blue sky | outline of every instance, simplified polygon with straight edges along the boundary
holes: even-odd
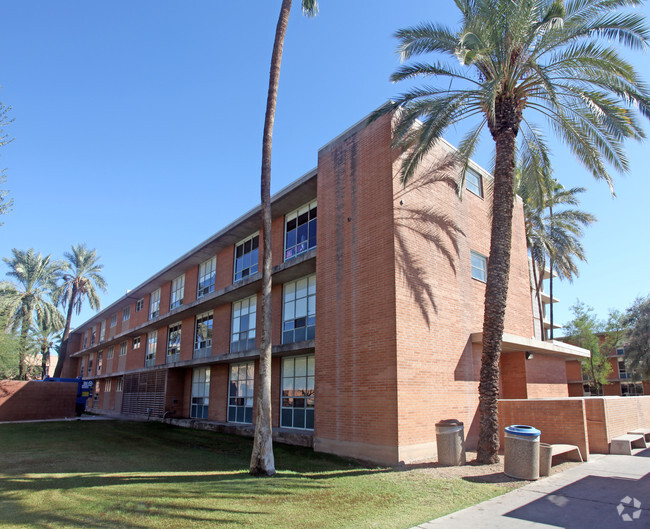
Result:
[[[142,0],[137,2],[4,0],[1,7],[4,51],[0,76],[0,101],[13,107],[10,115],[16,120],[5,130],[16,140],[0,151],[0,167],[7,167],[8,187],[16,205],[0,230],[0,256],[9,256],[12,248],[33,249],[59,257],[74,243],[85,242],[99,251],[110,290],[101,297],[104,307],[258,203],[262,128],[272,43],[280,2],[241,2]],[[318,18],[305,19],[294,1],[283,60],[274,139],[272,188],[275,192],[317,165],[317,149],[402,89],[387,80],[399,63],[392,34],[399,28],[430,19],[453,25],[458,19],[452,0],[359,1],[323,0]],[[570,319],[569,308],[578,297],[604,318],[609,307],[624,309],[637,296],[650,293],[647,278],[650,249],[646,229],[650,191],[646,154],[650,144],[630,144],[631,173],[616,179],[617,199],[612,198],[605,183],[593,181],[561,144],[553,142],[555,173],[565,186],[586,186],[583,206],[600,220],[583,239],[589,262],[580,266],[580,276],[572,284],[556,282],[556,322]],[[650,56],[635,55],[633,61],[640,72],[650,72]],[[72,324],[79,324],[91,315],[87,308]],[[454,143],[459,131],[449,130],[448,139]],[[489,159],[477,159],[487,168]],[[0,262],[0,277],[7,267]]]

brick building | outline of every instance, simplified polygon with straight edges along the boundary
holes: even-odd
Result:
[[[610,351],[600,351],[607,354],[607,360],[611,366],[611,370],[608,376],[608,383],[603,385],[603,395],[608,396],[635,396],[650,395],[650,382],[642,379],[627,369],[625,362],[625,348],[623,343],[615,347]],[[567,360],[567,379],[569,390],[569,395],[577,397],[597,395],[599,390],[590,384],[586,371],[588,366],[583,367],[579,360]],[[599,338],[602,344],[606,335],[600,334]]]
[[[446,157],[453,148],[443,142],[405,188],[399,180],[399,157],[391,147],[391,118],[387,116],[368,125],[364,119],[320,149],[316,168],[273,196],[273,435],[323,451],[386,463],[409,462],[435,457],[435,421],[456,417],[464,422],[469,446],[475,445],[478,433],[477,403],[486,266],[490,235],[490,175],[473,164],[461,201],[452,182],[457,176]],[[96,411],[196,419],[219,429],[251,434],[259,341],[261,276],[259,234],[261,220],[258,206],[148,279],[82,325],[72,335],[64,375],[95,378],[98,390],[92,405]],[[515,208],[512,261],[502,360],[502,397],[507,398],[567,397],[566,359],[584,357],[585,351],[562,343],[536,341],[522,206],[519,201]]]

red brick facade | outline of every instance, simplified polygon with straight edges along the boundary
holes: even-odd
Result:
[[[313,441],[314,449],[387,463],[435,458],[435,421],[451,418],[463,420],[470,448],[478,435],[477,411],[481,345],[471,337],[482,330],[485,283],[472,275],[472,254],[489,255],[489,176],[478,167],[473,168],[483,181],[484,197],[465,190],[460,199],[455,184],[457,172],[446,163],[452,147],[442,142],[406,187],[400,182],[398,153],[391,149],[391,119],[387,116],[368,125],[361,122],[319,150],[318,167],[273,198],[273,424],[282,436],[287,423]],[[229,400],[231,365],[256,361],[257,349],[232,352],[233,303],[260,292],[260,273],[233,283],[236,244],[259,231],[259,212],[257,208],[185,255],[84,324],[74,336],[73,355],[64,368],[70,376],[78,376],[82,357],[85,376],[99,380],[100,388],[94,407],[117,413],[144,413],[188,418],[206,405],[207,420],[227,424],[244,398]],[[567,397],[565,358],[544,354],[526,355],[527,348],[512,346],[502,356],[502,395],[510,398]],[[512,259],[505,333],[527,339],[534,335],[529,270],[525,241],[523,207],[517,202],[513,220]],[[283,337],[283,325],[303,325],[299,319],[289,321],[286,311],[299,310],[284,295],[285,284],[316,274],[316,330],[314,340],[296,331],[296,341]],[[317,199],[318,206],[317,247],[284,261],[285,215]],[[212,344],[208,356],[198,357],[194,349],[196,316],[213,311]],[[216,255],[215,292],[197,298],[200,264]],[[118,326],[101,342],[84,348],[82,335],[94,327],[99,338],[101,320],[109,324],[113,313],[118,313]],[[172,362],[166,355],[169,325],[182,322],[180,358]],[[209,393],[204,404],[193,392],[193,371],[209,367]],[[315,395],[309,377],[292,364],[290,359],[306,355],[315,358]],[[185,273],[183,305],[170,310],[171,281]],[[158,332],[155,366],[144,367],[149,332]],[[149,320],[151,292],[161,288],[159,315]],[[101,374],[96,373],[98,351],[104,356]],[[308,384],[300,395],[293,394],[293,384]],[[129,305],[131,318],[122,324],[123,309]],[[119,356],[120,343],[126,343],[127,356]],[[114,348],[112,360],[106,359],[109,346]],[[256,312],[256,330],[260,324],[260,310]],[[141,340],[139,348],[134,348],[134,338]],[[243,392],[248,382],[236,384]],[[315,397],[315,412],[308,408]],[[143,310],[135,310],[141,298]]]

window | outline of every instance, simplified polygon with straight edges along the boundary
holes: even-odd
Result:
[[[167,363],[174,362],[178,361],[180,356],[181,336],[181,322],[169,326],[168,331]]]
[[[150,367],[155,365],[155,361],[157,348],[157,331],[153,331],[148,333],[147,346],[145,358],[145,367]]]
[[[125,356],[127,353],[127,342],[125,341],[123,342],[121,342],[119,346],[119,356]]]
[[[132,349],[136,349],[140,348],[140,337],[134,337],[132,341]]]
[[[91,335],[90,344],[91,348],[95,343],[96,339],[96,330],[94,326],[91,330]]]
[[[315,274],[284,285],[283,333],[282,338],[282,343],[286,344],[315,338],[316,290],[316,276]]]
[[[122,320],[124,321],[128,321],[130,318],[130,306],[123,308],[123,313]]]
[[[617,347],[616,350],[616,355],[624,355],[624,347]]]
[[[112,381],[112,379],[105,379],[104,382],[104,392],[108,392],[111,391]]]
[[[258,270],[259,242],[259,234],[255,234],[236,245],[235,250],[234,281],[236,282],[243,279],[248,276],[256,274]]]
[[[107,352],[107,360],[113,359],[114,353],[114,346],[109,346]]]
[[[196,317],[195,332],[194,358],[210,357],[212,341],[213,317],[213,312],[210,311],[199,315]]]
[[[215,290],[216,272],[216,256],[199,265],[197,299],[212,292]]]
[[[112,328],[116,326],[117,324],[117,313],[115,313],[111,315],[110,322],[110,327]]]
[[[627,372],[624,360],[620,357],[618,360],[618,369],[619,379],[626,379],[630,378],[630,374]]]
[[[103,351],[99,351],[97,357],[97,375],[100,375],[102,370],[103,358]]]
[[[88,342],[88,334],[87,332],[83,334],[83,342],[82,349],[83,349],[87,348]]]
[[[192,381],[191,408],[190,413],[191,418],[207,419],[208,416],[210,381],[210,367],[193,368]]]
[[[149,319],[153,319],[159,315],[160,305],[160,298],[161,292],[160,288],[151,293]]]
[[[315,247],[316,247],[317,217],[317,201],[314,201],[286,215],[285,220],[285,260],[290,259]]]
[[[92,374],[93,358],[92,354],[88,359],[87,376],[91,376]]]
[[[86,356],[82,357],[80,367],[80,371],[79,376],[83,376],[85,371],[85,366]]]
[[[142,299],[137,300],[135,306],[135,312],[139,312],[143,309],[144,303],[144,298],[140,298]]]
[[[245,362],[247,363],[232,364],[230,367],[230,384],[228,410],[228,421],[232,422],[252,424],[253,408],[254,386],[254,362]]]
[[[94,393],[93,398],[93,406],[97,406],[100,394],[100,385],[98,384],[96,384]]]
[[[481,175],[473,170],[468,168],[465,175],[465,179],[466,189],[467,189],[479,197],[483,197],[482,183],[482,179]]]
[[[106,326],[106,322],[105,320],[101,322],[100,330],[100,334],[99,341],[102,342],[105,340]]]
[[[643,383],[635,383],[629,382],[631,383],[621,383],[621,396],[640,396],[644,395],[643,387]]]
[[[172,281],[171,286],[170,310],[182,305],[183,304],[184,290],[185,278],[184,274],[177,278]]]
[[[471,254],[471,268],[472,278],[476,279],[483,282],[486,282],[487,276],[487,257],[484,256],[476,252],[472,251]]]
[[[232,319],[231,352],[237,352],[249,350],[255,348],[256,322],[256,310],[257,296],[254,295],[250,297],[233,303],[232,311],[233,315]]]
[[[120,377],[116,379],[116,392],[122,392],[123,390],[123,377]]]
[[[314,386],[315,358],[313,354],[308,356],[288,357],[282,359],[282,391],[281,414],[281,427],[307,429],[314,429],[314,413],[315,395]]]

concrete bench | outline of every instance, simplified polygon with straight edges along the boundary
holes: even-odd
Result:
[[[540,476],[546,476],[550,475],[550,471],[552,464],[552,460],[553,456],[574,452],[572,460],[583,462],[583,459],[579,447],[575,445],[563,444],[550,444],[540,443]]]
[[[626,432],[629,434],[631,434],[644,435],[646,443],[650,442],[650,428],[647,429],[643,428],[639,428],[634,430]]]
[[[641,434],[625,434],[612,439],[610,445],[610,454],[625,455],[632,455],[632,448],[646,448],[645,435]]]

